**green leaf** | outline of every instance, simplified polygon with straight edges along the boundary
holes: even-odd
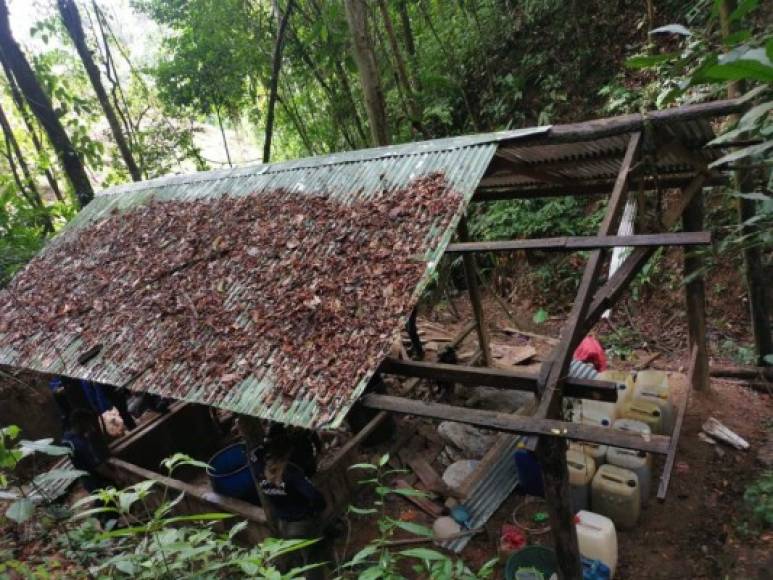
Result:
[[[761,48],[750,49],[744,45],[719,57],[717,63],[702,71],[702,77],[713,80],[756,80],[766,82],[773,82],[773,64],[767,55],[765,50]]]
[[[15,425],[10,425],[0,429],[0,434],[4,437],[12,440],[17,438],[21,431],[19,427]]]
[[[138,571],[134,563],[127,559],[118,560],[114,563],[114,567],[119,571],[132,576]]]
[[[380,565],[376,565],[368,568],[359,574],[358,580],[377,580],[386,577]]]
[[[651,55],[639,55],[628,58],[625,62],[625,66],[632,69],[640,69],[652,67],[666,62],[678,56],[676,53],[663,53],[665,54]]]
[[[449,560],[449,557],[438,551],[426,548],[413,548],[405,550],[399,552],[399,554],[408,557],[415,558],[427,561],[444,561]]]
[[[28,520],[32,515],[34,511],[34,505],[31,499],[26,498],[22,498],[11,503],[5,513],[7,518],[19,524],[20,524]]]
[[[537,324],[542,324],[548,320],[549,316],[546,310],[539,308],[533,316],[533,321]]]
[[[82,470],[61,468],[63,469],[53,469],[40,475],[35,478],[35,484],[42,485],[50,482],[54,482],[64,480],[74,480],[86,475],[88,475],[88,472]]]
[[[413,497],[428,498],[433,496],[429,493],[424,491],[408,488],[395,488],[393,489],[385,488],[390,490],[388,493],[392,493],[398,495],[406,497]]]
[[[357,469],[372,470],[376,470],[379,468],[375,465],[366,463],[358,463],[360,464],[355,464],[348,467],[349,470]]]
[[[20,441],[19,446],[25,453],[27,455],[34,453],[41,453],[52,456],[59,456],[68,455],[72,452],[69,447],[54,445],[52,443],[54,438],[45,438],[40,440],[32,441],[24,440]]]
[[[407,522],[398,520],[394,520],[394,524],[399,528],[408,532],[419,536],[428,537],[433,537],[433,531],[429,527],[411,522]]]
[[[730,153],[716,160],[709,165],[709,168],[717,167],[738,160],[762,154],[773,146],[773,140],[772,140],[740,149]]]
[[[161,461],[161,465],[171,474],[176,468],[183,466],[191,466],[201,468],[206,470],[210,469],[209,464],[203,461],[197,460],[184,453],[177,453]]]
[[[683,36],[690,36],[692,35],[691,31],[684,26],[680,24],[671,24],[659,27],[648,32],[650,35],[664,33],[671,34],[675,34]]]
[[[738,125],[739,127],[748,129],[753,127],[757,121],[769,112],[773,107],[773,101],[767,101],[757,105],[748,110],[740,119]]]
[[[729,18],[731,22],[736,22],[741,20],[757,8],[759,4],[759,0],[741,0],[731,14]]]
[[[773,354],[768,354],[764,356],[763,359],[768,365],[773,365]]]
[[[161,520],[164,524],[168,525],[180,522],[211,521],[218,521],[234,517],[234,514],[226,513],[201,513],[203,514],[198,514],[182,516],[177,516]]]
[[[371,544],[364,547],[351,558],[343,567],[352,567],[356,566],[365,561],[373,555],[379,550],[378,546]]]
[[[373,508],[359,508],[350,504],[349,508],[349,512],[360,515],[367,515],[377,513],[377,510]]]
[[[732,195],[735,197],[757,201],[767,202],[771,200],[772,198],[760,192],[753,192],[751,193],[733,193]]]
[[[232,526],[228,533],[228,539],[232,540],[242,531],[248,527],[248,523],[246,520],[238,523]]]
[[[389,453],[385,453],[379,458],[378,465],[380,467],[382,467],[387,464],[390,458],[390,457]]]

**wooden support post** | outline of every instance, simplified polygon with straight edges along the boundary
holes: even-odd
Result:
[[[684,276],[687,281],[685,290],[690,352],[696,351],[697,353],[691,375],[693,383],[691,387],[699,391],[709,389],[709,364],[706,334],[706,304],[704,279],[701,270],[703,260],[698,253],[693,250],[684,248]],[[704,219],[704,204],[702,191],[692,198],[683,215],[683,229],[688,232],[702,230]]]
[[[237,420],[238,430],[245,442],[248,458],[252,451],[263,444],[264,431],[260,420],[254,417],[246,415],[238,415]],[[256,490],[261,501],[267,524],[273,533],[278,533],[279,529],[277,520],[272,512],[269,501],[261,489],[258,481],[255,481]]]
[[[474,256],[467,254],[462,256],[466,282],[477,327],[477,332],[484,365],[488,367],[492,366],[492,362],[489,341],[488,329],[486,327],[481,298],[476,276],[477,269]],[[469,234],[465,216],[459,222],[458,234],[461,242],[465,242],[469,241]]]

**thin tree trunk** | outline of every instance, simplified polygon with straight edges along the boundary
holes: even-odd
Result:
[[[29,202],[32,206],[40,212],[40,217],[44,230],[48,233],[53,233],[53,225],[49,213],[37,188],[33,177],[28,166],[8,120],[1,105],[0,108],[0,123],[6,142],[8,153],[8,160],[13,174],[21,193]],[[23,175],[23,179],[19,176],[13,159],[15,155]]]
[[[371,42],[368,36],[366,5],[364,0],[344,0],[347,20],[352,38],[353,53],[359,72],[366,105],[373,144],[377,146],[389,144],[385,101]]]
[[[215,110],[219,128],[225,151],[227,160],[229,167],[233,167],[228,144],[222,121],[220,113],[219,107],[216,107]]]
[[[8,82],[12,98],[30,136],[34,147],[39,157],[47,155],[40,140],[36,129],[33,124],[26,106],[15,80],[0,52],[0,59],[6,78]],[[63,202],[64,198],[56,178],[51,169],[45,169],[44,174],[49,185],[55,196],[59,202]]]
[[[284,14],[280,14],[278,2],[275,4],[276,16],[278,20],[277,37],[276,35],[272,61],[272,71],[269,90],[269,98],[267,106],[267,113],[265,130],[263,156],[263,163],[269,163],[271,155],[271,146],[273,131],[275,112],[275,106],[277,98],[279,76],[281,71],[282,57],[285,41],[285,36],[290,15],[293,9],[294,4],[294,0],[289,0]]]
[[[424,136],[428,138],[429,136],[421,121],[422,113],[419,107],[410,81],[408,75],[407,70],[394,29],[392,21],[385,0],[378,0],[379,7],[384,23],[385,28],[392,53],[396,63],[396,70],[399,83],[402,85],[409,111],[409,115],[413,128]]]
[[[773,337],[771,333],[770,314],[767,295],[769,282],[766,278],[760,247],[754,244],[745,244],[743,250],[744,266],[752,330],[757,358],[756,363],[760,367],[768,364],[764,357],[773,353]],[[757,212],[755,200],[739,197],[737,201],[737,211],[742,237],[748,240],[761,235],[758,225],[753,222]],[[742,160],[735,172],[734,184],[737,192],[746,193],[754,190],[756,183],[755,175],[747,160]],[[724,39],[732,33],[730,15],[736,6],[734,0],[724,0],[719,3],[721,34]],[[737,98],[744,92],[743,80],[729,82],[727,88],[727,98]]]
[[[400,0],[397,4],[401,24],[403,40],[411,63],[411,76],[415,87],[417,91],[421,91],[421,84],[418,73],[419,68],[417,60],[417,54],[414,37],[408,10],[407,0]]]
[[[14,38],[10,29],[8,10],[6,0],[0,0],[0,48],[10,69],[31,109],[46,132],[53,147],[56,151],[81,207],[85,206],[93,199],[94,193],[82,161],[54,111],[50,99],[39,83],[25,56]]]
[[[102,83],[99,70],[87,45],[80,15],[74,0],[57,0],[57,4],[61,18],[78,53],[109,125],[117,146],[133,181],[141,181],[142,177],[128,144],[123,134],[122,128]]]

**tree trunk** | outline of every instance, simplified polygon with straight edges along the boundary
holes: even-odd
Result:
[[[233,167],[228,144],[222,121],[220,113],[219,107],[216,107],[215,111],[221,136],[223,143],[226,155],[227,162],[229,167]]]
[[[9,67],[31,109],[46,132],[60,160],[81,207],[89,203],[94,198],[93,190],[81,159],[70,140],[53,109],[50,99],[41,86],[27,60],[13,36],[10,28],[8,11],[6,0],[0,0],[0,48]]]
[[[279,10],[278,2],[275,4],[276,16],[278,20],[277,37],[276,35],[272,61],[272,72],[270,82],[265,130],[263,156],[262,162],[267,164],[270,160],[275,112],[275,108],[277,97],[279,76],[281,71],[282,55],[285,42],[285,36],[290,15],[293,9],[294,0],[289,0],[284,15]]]
[[[102,83],[99,70],[87,45],[79,12],[74,0],[56,0],[61,18],[78,53],[102,108],[120,153],[133,181],[142,181],[142,176],[123,133],[121,125],[112,106],[108,95]]]
[[[368,36],[366,6],[364,0],[344,0],[347,20],[352,38],[353,53],[359,72],[366,105],[373,144],[377,146],[390,144],[387,125],[385,101],[371,42]]]
[[[773,353],[773,338],[771,334],[770,314],[767,295],[769,283],[766,278],[763,264],[761,247],[747,243],[743,248],[745,274],[752,330],[757,358],[756,363],[760,367],[768,364],[765,360],[765,356]],[[742,237],[748,240],[760,235],[759,226],[752,221],[756,215],[756,200],[739,197],[737,201],[737,209]],[[743,193],[753,192],[756,185],[755,175],[747,160],[741,160],[735,172],[734,183],[736,191]],[[721,34],[723,39],[732,34],[730,16],[735,6],[734,0],[724,0],[719,3],[719,10]],[[738,98],[744,91],[743,80],[728,82],[727,98]]]
[[[30,136],[34,147],[39,157],[46,155],[43,145],[29,115],[29,113],[15,80],[4,59],[2,53],[0,53],[0,59],[6,78],[8,82],[12,98]],[[63,202],[64,198],[56,178],[50,169],[45,169],[44,174],[51,189],[58,201]]]
[[[21,194],[25,197],[33,208],[40,212],[40,219],[45,232],[49,233],[53,233],[53,225],[48,211],[36,186],[34,179],[24,158],[20,147],[13,133],[12,129],[3,109],[0,105],[0,126],[4,135],[7,147],[8,157],[9,164]],[[18,174],[14,160],[15,155],[23,175],[23,180]]]
[[[414,130],[422,134],[426,138],[430,138],[423,125],[421,119],[422,113],[416,100],[412,85],[408,76],[407,70],[394,29],[393,25],[385,0],[379,0],[378,3],[382,16],[390,47],[396,63],[396,68],[398,80],[403,87],[404,92],[409,111],[409,116]]]

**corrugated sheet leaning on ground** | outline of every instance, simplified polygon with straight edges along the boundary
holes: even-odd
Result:
[[[416,300],[428,282],[452,236],[458,222],[501,141],[508,141],[546,132],[550,127],[543,127],[379,148],[279,163],[160,178],[148,181],[117,186],[103,191],[79,214],[51,244],[78,234],[78,230],[109,215],[115,210],[127,210],[151,200],[195,200],[221,195],[237,196],[283,189],[294,192],[325,195],[345,204],[365,200],[382,191],[393,191],[425,175],[442,172],[450,187],[464,198],[448,226],[442,230],[435,228],[425,241],[424,259],[427,267],[412,296]],[[207,384],[186,384],[184,396],[175,395],[177,399],[219,407],[239,413],[305,427],[337,427],[363,391],[376,368],[370,369],[349,389],[347,398],[333,400],[327,409],[322,409],[313,398],[301,395],[288,405],[278,399],[271,405],[265,404],[273,389],[270,357],[246,379],[234,387],[224,396],[217,398]],[[132,390],[169,395],[150,371],[133,377],[131,369],[141,357],[128,344],[121,364],[111,364],[96,357],[83,366],[76,360],[85,347],[80,340],[64,339],[25,358],[3,341],[0,334],[0,364],[75,377],[120,386],[129,383]],[[384,355],[390,345],[384,344]]]

